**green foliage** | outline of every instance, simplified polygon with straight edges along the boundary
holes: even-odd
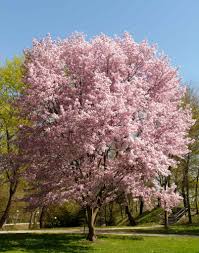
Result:
[[[189,132],[189,136],[193,141],[189,146],[189,150],[190,150],[189,154],[182,159],[178,159],[179,163],[177,167],[172,169],[171,181],[172,179],[177,186],[177,190],[181,193],[184,199],[184,204],[187,204],[187,199],[189,199],[190,205],[192,208],[195,207],[198,202],[198,183],[197,178],[199,174],[198,166],[199,162],[199,97],[197,92],[193,89],[189,88],[187,90],[183,100],[183,107],[190,107],[192,111],[192,116],[196,123],[190,128]],[[188,195],[187,190],[189,193]]]
[[[45,227],[71,227],[80,226],[84,224],[85,222],[85,215],[84,210],[83,210],[76,204],[72,202],[68,202],[62,205],[53,205],[48,208],[46,213],[45,216]]]
[[[162,223],[163,213],[164,211],[160,208],[154,208],[154,209],[150,211],[146,211],[140,216],[136,219],[136,222],[139,224],[143,224],[154,223],[158,224]]]
[[[190,107],[192,111],[192,117],[195,121],[195,123],[191,128],[189,131],[189,137],[193,139],[194,141],[189,147],[193,156],[194,153],[195,155],[199,154],[199,138],[198,140],[199,132],[199,99],[198,95],[196,91],[190,88],[188,88],[186,93],[184,97],[184,102],[183,100],[184,106],[190,106]]]
[[[26,167],[19,165],[17,157],[20,152],[16,141],[18,137],[19,125],[28,123],[20,115],[19,111],[16,106],[16,101],[18,97],[22,94],[25,87],[23,80],[24,69],[23,66],[23,59],[18,57],[14,57],[13,60],[7,61],[5,65],[0,67],[0,185],[1,183],[0,192],[0,201],[1,203],[0,212],[4,211],[6,206],[8,202],[9,194],[7,194],[12,192],[12,197],[15,193],[17,188],[20,183],[20,171]],[[0,218],[2,214],[1,212]]]
[[[5,66],[0,68],[0,137],[1,135],[0,142],[0,153],[2,154],[12,152],[16,150],[15,144],[13,144],[16,137],[16,133],[19,127],[24,121],[20,116],[18,111],[14,103],[16,99],[23,91],[24,85],[22,81],[24,69],[23,71],[23,59],[16,57],[11,61],[7,61]]]

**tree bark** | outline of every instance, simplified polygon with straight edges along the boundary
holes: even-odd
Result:
[[[87,206],[87,215],[88,231],[87,240],[91,241],[95,241],[96,239],[95,229],[94,225],[95,227],[95,222],[98,211],[98,208],[93,208],[89,206]]]
[[[46,207],[44,205],[41,209],[40,218],[39,217],[40,230],[42,227],[43,229],[45,224],[44,223],[44,219]]]
[[[109,226],[113,225],[114,221],[113,212],[113,203],[109,203],[108,208],[109,206],[109,214],[108,221],[108,225],[111,225]]]
[[[164,225],[167,230],[169,226],[168,221],[168,213],[165,209],[164,214]]]
[[[12,184],[10,185],[9,196],[7,204],[2,216],[0,220],[0,229],[2,228],[9,215],[9,211],[11,206],[12,200],[13,197],[16,191],[17,186],[17,182],[14,186]]]
[[[32,210],[31,213],[29,221],[29,227],[27,228],[32,229],[32,224],[34,212]]]
[[[128,217],[129,223],[131,226],[135,226],[136,224],[136,223],[129,209],[128,205],[125,206],[125,211]]]
[[[198,170],[196,180],[195,195],[195,200],[196,214],[199,214],[198,203],[198,189],[199,175],[199,168]]]
[[[34,211],[31,211],[31,214],[29,222],[29,229],[33,229],[37,228],[37,209],[34,209]]]
[[[168,218],[168,211],[165,210],[164,213],[164,223],[165,229],[168,229],[169,225]],[[170,175],[165,178],[164,188],[166,191],[168,185],[169,188],[171,184],[170,179],[171,181],[171,179]],[[170,171],[170,168],[169,169]],[[165,204],[166,206],[166,203]]]
[[[143,213],[144,205],[144,201],[142,197],[140,197],[140,202],[139,215],[142,215]]]
[[[192,224],[191,208],[190,203],[189,188],[189,165],[190,155],[188,154],[187,162],[185,168],[185,177],[186,193],[186,202],[188,210],[188,214],[189,224]]]
[[[6,175],[9,182],[9,195],[7,204],[2,216],[0,220],[0,229],[2,228],[9,215],[9,211],[11,206],[13,197],[17,189],[18,184],[17,171],[17,170],[14,165],[12,160],[9,161],[11,168],[11,176],[7,170],[6,171]],[[9,156],[10,152],[10,143],[11,137],[10,135],[7,127],[5,123],[5,128],[6,128],[5,133],[6,139],[7,153]]]
[[[108,225],[107,218],[107,208],[105,204],[104,209],[104,215],[106,227]]]
[[[183,203],[185,208],[187,207],[187,201],[185,187],[186,189],[186,175],[185,170],[184,168],[183,173],[182,188]]]
[[[119,205],[120,209],[120,213],[122,220],[124,218],[123,215],[123,207],[120,203]]]

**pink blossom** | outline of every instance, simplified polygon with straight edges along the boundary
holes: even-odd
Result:
[[[176,162],[172,157],[185,155],[188,151],[189,138],[187,136],[187,131],[193,123],[190,110],[180,108],[181,100],[184,93],[177,70],[171,66],[167,58],[158,54],[156,48],[149,45],[145,41],[139,44],[134,41],[129,33],[120,38],[111,38],[105,35],[100,35],[88,41],[79,33],[63,40],[53,41],[49,36],[40,41],[34,41],[32,48],[25,51],[25,64],[26,70],[25,81],[28,85],[26,92],[20,101],[23,113],[32,121],[31,127],[22,129],[24,152],[30,164],[28,175],[33,175],[38,189],[46,202],[55,201],[64,201],[68,199],[74,199],[82,205],[88,205],[96,207],[113,200],[121,189],[136,198],[141,196],[150,202],[156,192],[157,197],[161,197],[164,208],[168,209],[177,204],[179,197],[173,190],[163,190],[158,187],[158,176],[169,176],[169,166],[175,166]]]

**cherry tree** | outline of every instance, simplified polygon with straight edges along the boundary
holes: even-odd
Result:
[[[182,157],[187,153],[190,140],[187,136],[187,131],[193,123],[189,108],[181,109],[181,99],[184,94],[184,89],[180,85],[180,80],[177,70],[171,66],[167,56],[158,53],[157,49],[146,42],[136,43],[129,34],[125,33],[123,37],[111,38],[102,34],[88,41],[82,34],[75,34],[66,39],[54,41],[48,36],[40,41],[34,40],[32,48],[25,51],[25,66],[26,70],[25,81],[27,88],[20,102],[22,112],[31,122],[30,126],[21,126],[21,132],[23,139],[24,155],[31,166],[26,174],[37,188],[37,197],[32,196],[32,201],[38,201],[38,195],[45,204],[73,199],[86,209],[89,232],[88,237],[91,241],[95,239],[94,223],[99,209],[102,205],[114,200],[121,191],[135,198],[141,198],[147,203],[152,203],[154,199],[159,198],[165,209],[169,210],[178,203],[180,198],[174,191],[175,186],[165,189],[158,184],[158,176],[167,176],[171,173],[168,168],[176,166],[175,156]]]

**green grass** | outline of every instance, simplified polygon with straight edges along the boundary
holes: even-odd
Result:
[[[194,224],[190,225],[186,224],[187,225],[178,224],[170,226],[169,227],[168,229],[165,229],[164,226],[151,226],[151,224],[144,225],[146,226],[142,226],[131,227],[126,226],[120,227],[110,227],[98,228],[95,230],[99,232],[110,233],[139,233],[158,234],[170,234],[189,235],[198,235],[199,237],[199,224]]]
[[[199,225],[184,225],[178,224],[180,225],[173,225],[166,229],[162,226],[163,227],[147,227],[133,228],[133,227],[130,229],[120,229],[121,232],[125,231],[127,233],[141,233],[158,234],[171,234],[188,235],[199,235]],[[119,232],[118,230],[112,230],[112,232],[118,231]]]
[[[139,225],[148,223],[157,224],[161,222],[163,217],[163,210],[160,208],[154,208],[154,209],[150,211],[146,211],[140,216],[136,218],[137,225],[138,223]]]
[[[48,253],[46,252],[55,253],[86,253],[84,252],[93,253],[161,253],[199,253],[199,238],[181,237],[160,237],[152,237],[130,236],[99,236],[97,241],[95,243],[91,243],[86,241],[83,235],[61,234],[41,234],[43,235],[35,234],[2,234],[0,237],[0,252],[13,253]]]
[[[155,228],[151,230],[149,229],[147,230],[149,234],[150,233],[154,232],[157,233],[166,233],[175,234],[179,234],[183,235],[184,234],[195,235],[199,235],[199,225],[187,225],[189,224],[184,225],[178,224],[180,225],[173,225],[168,228],[168,230],[163,229],[165,228],[159,229],[161,228]]]

